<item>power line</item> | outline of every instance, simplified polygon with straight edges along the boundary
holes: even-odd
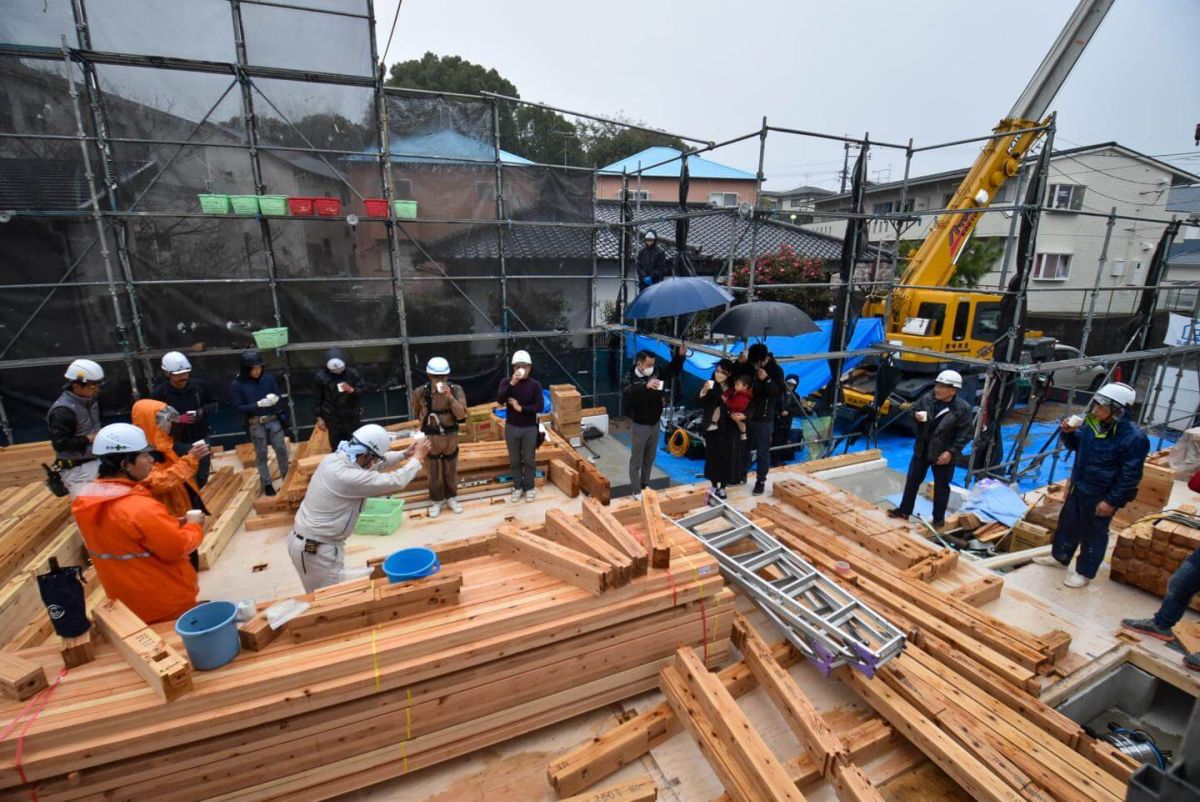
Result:
[[[396,28],[403,0],[397,0],[397,4],[386,45],[382,56],[381,61],[386,65],[387,58]]]

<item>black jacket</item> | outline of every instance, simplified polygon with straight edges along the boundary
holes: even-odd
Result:
[[[912,410],[914,414],[920,410],[928,413],[927,421],[922,423],[914,421],[917,433],[914,445],[914,455],[934,461],[942,452],[949,451],[955,460],[961,456],[962,450],[972,437],[973,432],[974,416],[970,405],[958,395],[949,403],[949,407],[942,415],[935,417],[938,403],[931,389],[913,404]]]
[[[747,412],[747,420],[754,422],[773,422],[782,394],[786,389],[784,372],[772,356],[768,358],[763,368],[767,375],[765,379],[759,379],[756,368],[748,362],[736,362],[735,375],[745,375],[750,377],[752,381],[753,400]]]
[[[639,288],[643,288],[663,281],[670,273],[670,269],[665,251],[662,247],[656,245],[654,248],[644,247],[639,253],[636,260],[636,266],[638,278]]]
[[[218,408],[217,400],[204,382],[194,377],[190,377],[183,389],[177,389],[171,385],[169,381],[164,381],[153,388],[150,398],[166,403],[180,413],[195,412],[196,416],[194,423],[188,424],[177,423],[172,426],[171,435],[173,440],[178,443],[192,443],[208,436],[211,430],[208,421],[208,416],[216,412]]]
[[[323,419],[328,424],[339,425],[343,428],[355,428],[361,422],[362,414],[361,395],[364,389],[361,377],[354,368],[347,366],[341,374],[335,374],[322,367],[315,373],[316,393],[314,409],[316,417]],[[337,386],[343,382],[349,384],[356,391],[349,393],[341,392]]]
[[[676,353],[668,364],[662,366],[657,359],[654,371],[649,377],[638,376],[636,372],[637,365],[636,361],[630,368],[622,383],[622,391],[627,415],[636,423],[646,425],[654,425],[659,422],[664,408],[664,390],[657,391],[649,389],[647,385],[650,379],[657,378],[666,382],[676,377],[682,369],[685,357]]]

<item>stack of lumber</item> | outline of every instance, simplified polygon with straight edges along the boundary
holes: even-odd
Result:
[[[101,796],[116,800],[213,798],[225,794],[257,799],[314,799],[331,797],[447,760],[654,688],[678,646],[692,647],[708,667],[727,659],[734,600],[711,559],[696,542],[679,532],[667,568],[631,571],[628,580],[597,595],[500,553],[500,534],[493,533],[437,548],[443,569],[435,579],[457,574],[457,604],[436,604],[394,620],[378,621],[365,611],[360,626],[297,643],[287,636],[293,622],[259,651],[245,651],[222,669],[191,674],[192,688],[166,703],[106,640],[96,645],[94,660],[71,670],[23,735],[20,773],[15,766],[15,738],[0,742],[0,797],[35,792],[44,800]],[[596,505],[604,520],[548,523],[525,531],[555,543],[572,536],[610,551],[634,548],[642,507],[613,510]],[[55,677],[63,666],[57,647],[18,653]],[[660,498],[662,510],[672,515],[702,503],[703,494],[689,491]],[[169,647],[180,652],[180,641],[169,623],[150,627]],[[20,703],[2,702],[0,721],[17,715]],[[553,534],[563,525],[592,533]]]
[[[1022,520],[1044,528],[1052,532],[1056,530],[1059,517],[1068,492],[1069,480],[1061,480],[1047,486],[1039,491],[1032,491],[1040,494],[1036,501],[1032,504]]]
[[[198,550],[200,570],[207,570],[215,563],[253,508],[253,504],[263,490],[256,469],[244,469],[239,473],[227,468],[215,473],[214,478],[219,474],[223,477],[215,487],[211,480],[204,489],[206,505],[212,515],[206,519],[206,534]]]
[[[49,624],[37,587],[36,576],[49,570],[50,559],[54,558],[62,565],[79,565],[84,563],[87,556],[76,524],[72,521],[64,525],[47,540],[41,549],[28,560],[21,569],[0,586],[0,645],[10,644],[30,622],[36,620]]]
[[[275,496],[265,496],[254,502],[254,508],[260,515],[297,509],[302,500],[312,473],[321,456],[330,453],[328,430],[314,428],[309,438],[298,446],[290,455],[288,472]],[[301,467],[301,462],[308,459],[312,466],[305,474],[305,469]],[[315,457],[316,463],[311,462]]]
[[[13,487],[46,480],[45,473],[41,466],[43,464],[52,465],[55,459],[55,453],[49,441],[41,441],[0,447],[0,488]]]
[[[928,579],[950,571],[957,562],[957,552],[949,549],[938,549],[928,542],[914,539],[907,524],[888,517],[880,510],[858,497],[810,475],[799,474],[786,480],[776,481],[773,486],[773,495],[798,509],[838,534],[879,556],[892,565],[910,571],[913,575]]]
[[[550,385],[553,428],[573,445],[579,445],[582,432],[582,398],[577,387],[571,384]]]
[[[1162,511],[1167,505],[1173,489],[1175,474],[1161,455],[1169,452],[1157,452],[1147,457],[1143,465],[1143,474],[1136,497],[1116,512],[1113,522],[1116,527],[1127,527],[1145,517]],[[1069,488],[1069,480],[1062,480],[1046,487],[1043,494],[1026,515],[1024,519],[1054,532]]]
[[[1200,530],[1171,519],[1136,523],[1119,532],[1112,556],[1110,576],[1112,580],[1135,586],[1163,597],[1171,576],[1186,559],[1200,547]],[[1200,610],[1200,596],[1191,601],[1191,609]]]
[[[28,563],[71,519],[70,498],[54,496],[41,481],[18,486],[0,489],[0,582],[5,582],[25,569]]]
[[[238,460],[243,468],[256,468],[257,462],[255,449],[253,443],[243,443],[235,446],[235,453]],[[273,448],[268,448],[268,466],[273,480],[278,480],[282,478],[279,473],[277,458]],[[290,452],[290,439],[288,444]]]
[[[807,461],[791,469],[797,473],[810,474],[884,459],[881,449],[868,449],[862,451],[844,454]]]
[[[1000,542],[1010,534],[1010,528],[996,521],[987,520],[972,512],[948,514],[945,519],[945,526],[941,528],[940,532],[965,540],[977,540],[984,543]]]

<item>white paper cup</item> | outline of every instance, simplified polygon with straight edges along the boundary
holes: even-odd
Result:
[[[199,525],[203,524],[204,518],[204,513],[200,510],[192,509],[185,512],[185,517],[188,523]]]
[[[1076,414],[1074,414],[1067,418],[1066,422],[1069,427],[1073,429],[1077,429],[1081,427],[1084,421],[1082,417]]]
[[[445,384],[439,381],[436,385],[437,392],[441,393],[445,393]]]
[[[926,422],[928,417],[928,413],[924,411],[919,411],[913,414],[917,422]]]

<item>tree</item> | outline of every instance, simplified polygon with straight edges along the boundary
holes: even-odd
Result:
[[[821,260],[799,256],[790,246],[784,244],[777,253],[765,254],[757,259],[755,273],[755,294],[757,299],[786,302],[795,305],[814,319],[823,319],[829,317],[829,308],[833,301],[832,291],[828,287],[769,289],[772,284],[824,284],[829,282],[828,271]],[[734,268],[730,281],[732,286],[749,287],[750,266],[743,262]]]
[[[955,266],[955,272],[948,285],[949,287],[971,289],[976,288],[984,277],[993,270],[1004,249],[1004,238],[997,237],[971,238],[961,254]],[[900,257],[897,261],[897,276],[902,275],[907,266],[908,259],[922,244],[923,240],[905,240],[900,245]]]
[[[602,167],[651,147],[663,146],[682,151],[687,149],[686,143],[676,137],[628,127],[615,123],[608,123],[583,121],[577,125],[586,151],[586,164],[593,167]],[[632,125],[646,125],[641,122],[617,114],[616,121]]]

